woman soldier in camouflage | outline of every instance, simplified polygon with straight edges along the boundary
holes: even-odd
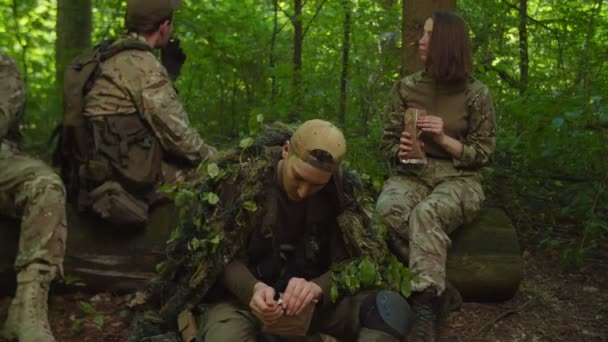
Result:
[[[423,35],[419,42],[419,54],[425,65],[425,69],[399,80],[393,88],[384,123],[382,151],[394,167],[391,177],[384,185],[376,206],[389,228],[391,248],[403,262],[407,262],[418,279],[414,284],[411,299],[417,317],[411,341],[436,341],[437,321],[440,314],[440,299],[446,288],[446,255],[451,242],[449,234],[476,215],[484,198],[481,182],[480,169],[489,162],[495,147],[495,117],[489,92],[486,86],[471,76],[472,70],[471,49],[467,23],[456,13],[438,11],[425,22]],[[404,127],[404,114],[409,109],[420,109],[428,114],[415,119],[419,137],[412,137]],[[412,158],[414,139],[426,153],[426,164],[410,164],[401,162]]]

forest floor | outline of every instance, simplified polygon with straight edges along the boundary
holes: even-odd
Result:
[[[461,309],[450,314],[442,331],[442,341],[608,341],[608,260],[593,260],[577,271],[567,272],[561,269],[558,255],[553,251],[524,249],[523,255],[525,263],[524,278],[515,297],[508,301],[500,303],[464,303]],[[125,341],[129,324],[129,315],[126,305],[131,299],[131,295],[115,295],[108,293],[74,293],[62,295],[55,294],[50,297],[50,323],[58,341],[74,342],[111,341]],[[8,298],[1,298],[0,305],[5,307],[8,303]]]

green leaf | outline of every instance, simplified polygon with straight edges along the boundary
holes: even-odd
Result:
[[[65,274],[63,278],[63,282],[67,285],[74,286],[85,286],[85,284],[80,277],[67,274]]]
[[[220,171],[220,170],[217,164],[215,163],[210,163],[207,167],[207,172],[208,174],[211,178],[215,178],[219,175]]]
[[[102,315],[97,315],[93,318],[93,322],[99,327],[103,327],[104,323],[104,319]]]
[[[184,189],[179,191],[175,198],[175,203],[177,207],[182,207],[191,204],[195,197],[194,193],[193,192],[189,190]]]
[[[245,149],[253,145],[254,141],[253,138],[249,137],[248,138],[242,139],[239,144],[240,147],[244,149]]]
[[[222,238],[222,235],[220,234],[218,234],[214,236],[210,241],[211,244],[216,245],[220,243]]]
[[[212,192],[208,192],[205,197],[208,203],[212,205],[216,205],[219,201],[219,196]]]
[[[90,314],[94,312],[94,309],[90,303],[83,301],[79,301],[78,304],[82,311],[86,314]]]
[[[336,302],[339,296],[339,292],[337,287],[335,284],[331,286],[330,293],[330,300],[334,303]]]
[[[256,117],[256,119],[257,123],[261,125],[261,123],[262,125],[264,121],[264,117],[263,114],[258,114]]]
[[[243,203],[243,208],[248,211],[253,212],[257,211],[257,206],[255,202],[251,201],[247,201]]]
[[[375,266],[369,258],[364,258],[359,265],[359,270],[360,282],[363,287],[369,287],[373,285],[376,281],[377,277],[377,271]]]
[[[72,324],[72,325],[70,329],[73,332],[77,332],[80,328],[82,324],[85,320],[84,318],[79,318],[81,319],[76,319]]]
[[[552,126],[559,129],[560,128],[564,125],[565,121],[563,118],[554,118],[552,122]]]
[[[189,244],[190,246],[191,251],[195,251],[199,249],[201,245],[201,241],[199,239],[195,238],[194,238],[192,239],[191,239]]]

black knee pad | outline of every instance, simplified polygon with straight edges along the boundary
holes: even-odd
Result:
[[[365,298],[361,305],[359,314],[361,325],[367,328],[384,332],[389,334],[399,339],[405,338],[410,329],[414,319],[414,315],[407,301],[399,294],[395,292],[386,290],[372,293]]]

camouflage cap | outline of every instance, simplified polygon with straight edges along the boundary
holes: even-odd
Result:
[[[126,23],[127,28],[136,28],[152,24],[156,24],[167,17],[175,10],[179,9],[181,6],[181,0],[127,0]]]
[[[339,167],[346,153],[346,142],[342,131],[330,122],[318,119],[314,119],[305,122],[298,127],[290,139],[290,152],[292,152],[298,157],[304,161],[322,170],[332,172],[336,171]],[[332,157],[331,160],[320,159],[310,154],[315,150],[321,150],[327,152]]]

